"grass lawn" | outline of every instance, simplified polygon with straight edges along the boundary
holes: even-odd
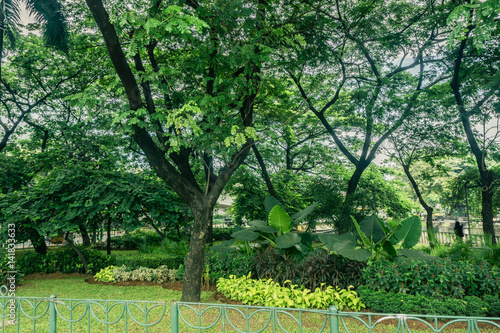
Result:
[[[77,299],[96,299],[157,301],[165,302],[166,306],[153,308],[148,315],[149,320],[163,319],[156,325],[148,329],[148,332],[170,332],[170,303],[174,300],[180,300],[181,292],[167,289],[160,286],[121,286],[89,284],[85,282],[86,276],[74,274],[67,276],[48,276],[47,278],[27,279],[16,289],[16,296],[35,297],[47,297],[54,294],[60,299],[68,298]],[[70,318],[69,312],[65,307],[73,307],[73,320],[83,317],[82,321],[71,325],[58,318],[58,332],[106,332],[107,326],[100,323],[93,316],[105,321],[106,315],[106,302],[92,305],[92,312],[85,310],[85,304],[65,301],[58,306],[61,315]],[[37,320],[35,327],[32,320],[21,314],[20,332],[48,332],[48,321],[47,316]],[[138,306],[130,306],[128,319],[127,332],[145,332],[145,328],[133,323],[130,314],[139,320],[145,317]],[[324,320],[318,315],[311,315],[305,314],[303,318],[305,323],[302,332],[318,332]],[[349,331],[354,333],[369,332],[360,322],[354,319],[346,319]],[[253,330],[266,324],[268,315],[261,313],[255,313],[252,318]],[[295,325],[287,314],[279,316],[288,332],[300,332],[299,328]],[[377,325],[371,332],[396,332],[395,321],[385,324]],[[228,312],[235,326],[245,332],[244,321],[234,310]],[[219,316],[218,310],[213,309],[206,312],[201,324],[208,325]],[[123,310],[123,306],[116,306],[108,311],[108,322],[119,318]],[[107,328],[109,332],[125,332],[125,327],[123,319]],[[215,303],[214,292],[202,292],[202,302]],[[430,329],[419,329],[419,324],[409,323],[412,332],[419,333],[430,332]],[[465,328],[451,327],[441,332],[459,333],[465,332]],[[41,315],[47,307],[47,302],[42,302],[36,310],[36,316]],[[33,315],[32,306],[23,300],[23,308],[29,315]],[[181,323],[180,332],[197,332],[186,325]],[[223,331],[222,326],[218,326],[202,332],[214,333]],[[17,328],[13,326],[6,326],[4,332],[16,332]],[[486,328],[480,331],[490,333],[498,332],[498,329]],[[185,318],[195,319],[189,312],[183,311]],[[236,332],[226,323],[225,332]],[[272,327],[262,332],[273,332]],[[283,332],[278,325],[277,332]],[[342,327],[340,332],[348,332]]]

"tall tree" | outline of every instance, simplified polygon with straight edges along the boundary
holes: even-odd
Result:
[[[493,196],[495,183],[498,181],[497,176],[487,163],[489,146],[498,135],[500,128],[493,126],[496,133],[490,134],[485,127],[483,135],[475,131],[475,121],[481,121],[484,127],[491,118],[498,118],[498,100],[500,96],[500,73],[498,69],[500,58],[498,33],[500,26],[498,15],[500,8],[499,2],[488,1],[480,6],[472,6],[466,1],[464,5],[458,7],[450,18],[460,19],[459,13],[463,13],[464,24],[459,24],[459,33],[458,44],[450,55],[450,70],[453,75],[450,84],[459,114],[471,151],[474,156],[478,168],[482,190],[482,220],[484,233],[492,237],[492,242],[496,244],[495,232],[493,220]],[[491,39],[491,33],[495,38]]]
[[[410,2],[337,1],[318,7],[318,18],[314,23],[318,28],[305,39],[310,43],[303,51],[292,55],[300,60],[285,65],[301,96],[311,111],[325,128],[344,156],[355,168],[348,183],[344,200],[346,211],[338,226],[341,231],[351,228],[350,218],[352,199],[363,173],[374,159],[382,143],[414,113],[419,111],[417,107],[420,95],[443,78],[431,74],[430,66],[439,60],[433,57],[434,48],[438,44],[443,17],[434,1]],[[354,146],[349,146],[349,140],[356,142]]]
[[[281,35],[274,31],[287,12],[269,5],[267,1],[223,2],[208,2],[186,1],[184,7],[174,6],[167,2],[139,2],[127,5],[125,11],[121,3],[110,7],[113,21],[101,0],[85,0],[106,44],[110,58],[128,101],[128,108],[121,116],[134,140],[143,151],[156,174],[174,189],[190,208],[195,218],[186,263],[186,270],[182,301],[199,301],[206,243],[214,207],[218,198],[228,181],[247,155],[256,133],[253,128],[254,101],[263,82],[262,64],[270,60],[270,43]],[[269,12],[276,13],[273,25],[265,19]],[[122,50],[126,42],[129,50]]]

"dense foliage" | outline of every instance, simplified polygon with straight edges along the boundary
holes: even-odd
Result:
[[[394,262],[382,260],[369,262],[363,270],[363,279],[366,286],[374,290],[416,295],[420,295],[442,299],[449,298],[463,298],[467,296],[478,296],[491,295],[500,298],[500,268],[493,266],[486,262],[478,264],[465,261],[452,261],[448,259],[435,258],[424,262],[419,261],[401,260]]]
[[[484,316],[497,317],[500,315],[500,298],[486,294],[482,299],[476,296],[466,296],[461,299],[452,298],[440,299],[431,296],[404,294],[395,292],[376,291],[366,287],[361,287],[357,289],[363,303],[374,312],[383,313],[427,314],[432,315],[455,316],[469,316],[486,317]]]
[[[235,252],[230,252],[218,250],[213,250],[206,253],[205,261],[208,268],[211,281],[215,283],[220,277],[227,278],[231,275],[239,276],[246,275],[252,270],[251,268],[253,261],[253,256],[245,253]]]
[[[325,250],[320,248],[315,251],[310,253],[302,259],[270,249],[258,251],[254,257],[253,270],[254,275],[260,279],[272,279],[278,283],[283,284],[286,280],[290,281],[294,284],[300,285],[312,290],[324,284],[328,286],[334,286],[346,289],[350,286],[357,286],[362,282],[361,275],[361,269],[366,265],[358,261],[350,260],[342,256],[334,254],[330,254]]]
[[[16,264],[19,270],[25,274],[42,273],[53,273],[57,272],[66,273],[72,273],[76,272],[81,273],[85,273],[85,271],[81,260],[73,249],[62,249],[60,250],[48,252],[46,256],[31,251],[23,254],[20,258],[16,260]],[[95,273],[106,267],[115,263],[115,257],[101,254],[98,250],[90,250],[81,248],[81,251],[88,263],[89,273]]]

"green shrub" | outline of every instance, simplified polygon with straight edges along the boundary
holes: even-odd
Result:
[[[360,286],[357,290],[363,302],[372,312],[391,313],[420,314],[455,316],[474,316],[483,317],[494,312],[494,310],[488,311],[489,305],[487,300],[482,300],[478,297],[474,296],[466,296],[462,299],[450,298],[443,300],[431,297],[420,295],[412,295],[392,292],[376,291],[371,289],[366,286]],[[496,297],[497,305],[500,301]]]
[[[26,274],[41,273],[53,273],[57,272],[66,273],[72,273],[76,272],[81,273],[85,273],[83,265],[81,260],[73,249],[67,248],[48,252],[46,256],[33,252],[26,252],[17,262],[18,269]],[[115,259],[113,256],[109,256],[102,254],[97,250],[90,250],[81,248],[80,249],[86,260],[88,265],[89,273],[93,274],[106,267],[115,263]]]
[[[125,255],[116,257],[116,265],[119,266],[125,265],[130,269],[136,269],[140,267],[156,268],[160,266],[165,265],[172,269],[177,269],[180,265],[184,264],[184,256],[179,256],[165,255],[155,254],[147,255],[141,254],[139,255]]]
[[[331,305],[336,305],[340,311],[346,308],[357,311],[365,307],[355,291],[336,288],[330,286],[326,287],[316,288],[313,292],[308,289],[294,285],[287,281],[288,287],[281,286],[271,279],[263,280],[250,279],[250,274],[237,278],[231,275],[229,279],[221,278],[217,281],[217,290],[232,300],[237,300],[241,301],[245,304],[249,304],[273,307],[306,308],[326,309]]]
[[[94,276],[95,280],[101,282],[133,281],[146,281],[159,283],[159,284],[170,281],[175,281],[176,277],[176,269],[170,269],[166,266],[161,266],[155,269],[144,267],[139,267],[138,269],[130,270],[125,266],[109,266],[103,269]]]
[[[209,266],[209,273],[211,281],[217,281],[220,277],[228,278],[231,274],[236,276],[247,275],[251,270],[252,256],[248,254],[236,252],[226,252],[218,250],[214,251],[210,251],[206,253],[205,264]]]
[[[479,264],[462,261],[452,261],[448,259],[435,258],[427,262],[398,260],[394,262],[389,262],[384,260],[369,262],[367,267],[363,268],[363,277],[365,285],[375,290],[399,293],[417,294],[441,298],[462,298],[466,296],[476,296],[491,295],[500,298],[500,269],[486,262]]]
[[[114,276],[113,271],[116,267],[112,265],[102,269],[96,273],[94,277],[96,281],[101,282],[111,282],[116,283],[117,280],[116,279]]]
[[[356,286],[362,281],[361,276],[361,270],[366,264],[362,262],[351,260],[335,254],[329,254],[325,249],[318,249],[302,259],[279,252],[271,248],[261,251],[257,251],[254,261],[253,271],[257,278],[264,279],[272,278],[275,281],[282,284],[284,281],[289,280],[294,284],[303,285],[307,288],[313,290],[323,284],[340,287],[345,289],[351,285]]]
[[[491,317],[500,317],[500,298],[492,296],[493,295],[484,295],[483,299],[487,305],[486,304],[487,311],[487,315]]]

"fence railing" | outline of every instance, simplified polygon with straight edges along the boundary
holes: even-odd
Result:
[[[450,332],[480,332],[491,333],[500,331],[500,318],[460,317],[429,315],[386,314],[342,312],[333,306],[326,310],[318,310],[278,308],[221,304],[174,302],[169,306],[164,302],[118,300],[58,299],[54,294],[48,298],[38,297],[8,297],[7,287],[0,287],[0,332],[8,332],[151,332],[206,332],[210,333],[231,332],[283,332],[287,333],[306,332],[354,333],[361,332],[433,332],[437,333]]]
[[[364,313],[345,312],[337,311],[336,307],[332,306],[327,310],[317,310],[263,307],[238,305],[172,302],[171,307],[171,333],[186,332],[186,327],[198,332],[209,330],[213,332],[272,332],[324,332],[335,333],[344,332],[348,333],[361,332],[433,332],[437,333],[446,332],[446,329],[455,329],[459,332],[500,332],[500,318],[465,317],[451,316],[423,315]],[[181,330],[180,325],[185,325]]]
[[[1,287],[0,306],[0,332],[7,332],[97,332],[167,332],[170,324],[168,315],[169,307],[166,302],[119,300],[69,299],[58,298],[54,295],[47,298],[39,297],[8,297],[5,287]]]

